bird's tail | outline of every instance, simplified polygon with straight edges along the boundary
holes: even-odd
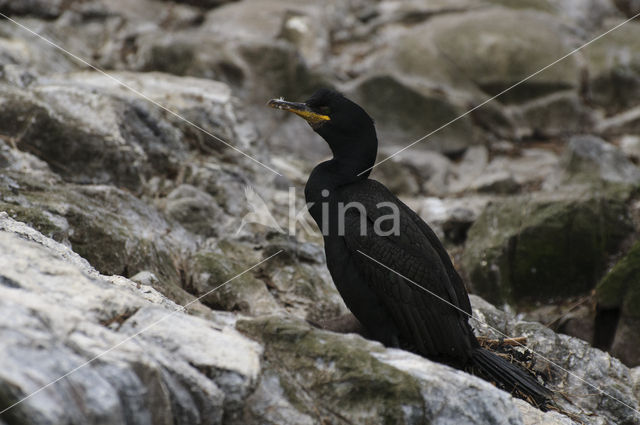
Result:
[[[472,364],[483,372],[488,378],[513,395],[518,395],[522,398],[527,399],[539,407],[544,408],[551,404],[552,391],[546,388],[542,385],[532,376],[518,366],[483,348],[477,348],[473,351],[472,358]]]

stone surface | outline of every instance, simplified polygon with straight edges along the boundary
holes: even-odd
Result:
[[[475,291],[494,302],[511,302],[515,304],[524,304],[536,301],[549,301],[555,298],[581,294],[591,290],[604,272],[607,256],[615,252],[619,244],[632,228],[627,218],[624,199],[597,193],[576,193],[539,195],[508,199],[490,204],[469,230],[462,263]]]
[[[2,227],[0,327],[5,368],[0,393],[2,403],[55,378],[184,304],[191,317],[178,313],[25,402],[14,418],[1,416],[0,423],[233,423],[412,423],[572,423],[638,423],[622,406],[576,379],[558,372],[549,384],[569,395],[576,406],[562,406],[572,414],[541,412],[468,375],[358,338],[313,330],[303,320],[324,325],[348,313],[327,272],[320,237],[297,222],[295,236],[287,234],[289,208],[304,210],[302,186],[314,165],[331,155],[325,143],[296,117],[265,108],[268,98],[306,99],[318,85],[338,88],[361,103],[376,121],[380,143],[379,160],[457,119],[373,170],[372,176],[386,184],[434,227],[459,267],[479,252],[495,255],[498,279],[477,260],[491,295],[509,280],[511,308],[531,307],[531,296],[546,299],[529,317],[559,317],[561,331],[587,338],[592,329],[600,329],[602,317],[619,308],[591,307],[571,308],[634,243],[640,223],[637,201],[638,68],[637,59],[638,22],[628,23],[469,114],[469,110],[633,15],[634,1],[588,0],[402,0],[308,1],[244,0],[130,0],[0,2],[0,11],[127,84],[129,90],[7,20],[0,20],[0,207]],[[526,333],[533,348],[637,409],[638,373],[578,341],[503,314],[475,299],[477,309],[511,334]],[[612,351],[634,365],[635,318],[623,316],[610,329]],[[271,220],[251,223],[258,196]],[[242,329],[259,342],[252,343],[232,329],[240,317]],[[237,273],[282,250],[275,258],[237,277]],[[234,148],[279,171],[278,177]],[[542,270],[562,270],[542,280]]]
[[[1,355],[6,366],[0,374],[2,406],[6,407],[69,372],[68,377],[25,400],[6,414],[10,423],[135,423],[139,424],[172,423],[219,423],[237,413],[238,402],[255,383],[260,371],[261,347],[236,333],[223,315],[212,321],[185,315],[178,306],[147,286],[138,286],[125,278],[101,276],[83,259],[66,247],[11,219],[3,212],[0,218],[1,267],[2,271],[1,300],[3,345]]]
[[[610,332],[606,335],[598,335],[597,339],[605,338],[612,342],[605,348],[628,365],[633,366],[640,364],[640,354],[634,341],[637,341],[638,325],[640,321],[640,287],[637,278],[640,267],[640,244],[636,243],[629,251],[596,286],[596,297],[600,311],[596,319],[605,322],[607,319],[603,310],[616,316],[613,329],[604,322],[602,332]]]

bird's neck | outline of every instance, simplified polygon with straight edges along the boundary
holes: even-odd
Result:
[[[315,203],[326,201],[327,197],[325,190],[332,194],[337,188],[359,181],[367,179],[370,173],[370,169],[375,163],[378,144],[375,129],[371,126],[371,134],[356,139],[344,138],[337,138],[333,136],[320,134],[327,141],[333,153],[333,158],[317,165],[312,172],[305,187],[305,196],[307,203]]]
[[[360,166],[354,166],[353,162],[334,157],[333,159],[318,164],[313,170],[305,186],[305,196],[307,203],[318,202],[327,198],[327,192],[323,193],[325,190],[331,193],[338,188],[358,181],[367,179],[371,171],[367,171],[359,176],[358,174],[370,167],[373,163]]]

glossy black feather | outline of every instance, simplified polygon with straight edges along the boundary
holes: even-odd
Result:
[[[461,368],[474,366],[482,370],[484,374],[510,391],[517,390],[539,403],[545,402],[551,393],[525,372],[492,353],[481,348],[468,322],[472,312],[468,294],[446,251],[433,231],[421,218],[380,183],[367,177],[377,154],[377,139],[373,121],[362,108],[336,92],[326,90],[317,92],[306,104],[329,114],[330,120],[311,127],[328,142],[334,157],[314,167],[305,187],[305,194],[311,215],[323,232],[327,265],[336,286],[348,307],[373,338],[388,346],[407,348],[426,357]],[[390,227],[375,231],[376,223],[393,212],[395,206],[398,232],[392,233]],[[345,207],[357,204],[361,209]],[[394,221],[383,221],[390,226]]]

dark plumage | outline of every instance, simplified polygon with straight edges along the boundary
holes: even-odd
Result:
[[[510,391],[517,390],[542,405],[552,394],[526,372],[481,347],[476,339],[468,322],[471,310],[468,294],[446,251],[435,234],[423,220],[379,182],[368,178],[370,168],[375,163],[378,142],[373,121],[363,109],[337,92],[323,89],[318,91],[303,104],[272,100],[270,106],[291,111],[307,119],[313,128],[330,146],[334,158],[315,166],[304,189],[310,213],[323,233],[327,264],[334,282],[347,306],[363,325],[370,336],[388,346],[408,348],[421,355],[460,368],[477,367],[488,377]],[[394,207],[397,212],[397,232],[392,232],[394,221],[381,219],[392,214]],[[344,208],[349,202],[364,206],[364,216],[356,207]],[[418,287],[414,283],[430,291],[458,308],[453,307]],[[406,278],[399,276],[366,256],[373,258]]]

